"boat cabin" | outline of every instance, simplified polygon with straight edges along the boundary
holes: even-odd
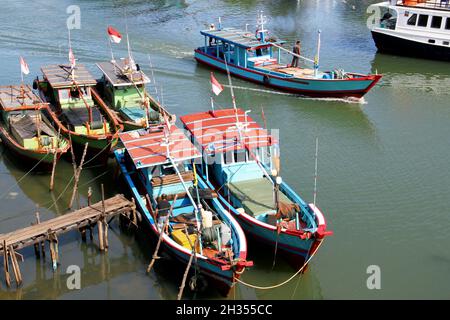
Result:
[[[1,121],[2,125],[21,146],[29,150],[39,150],[44,148],[53,149],[59,147],[57,134],[46,117],[42,115],[42,110],[48,108],[47,104],[42,101],[32,90],[30,86],[26,85],[12,85],[0,87],[0,103]]]
[[[247,113],[240,109],[225,109],[194,114],[181,117],[181,121],[190,132],[195,143],[203,152],[206,163],[202,169],[202,174],[214,185],[218,186],[226,192],[225,197],[238,212],[242,211],[262,222],[276,225],[275,217],[276,209],[274,194],[274,174],[277,175],[275,161],[279,161],[279,152],[278,141],[271,136],[266,129],[262,129]],[[280,184],[279,201],[289,206],[297,204],[300,206],[300,219],[292,220],[294,224],[293,228],[297,229],[301,227],[313,230],[317,227],[312,209],[297,195],[285,183]]]
[[[164,193],[168,195],[184,194],[184,197],[179,197],[179,201],[184,201],[187,205],[190,200],[186,195],[186,190],[193,187],[194,175],[190,168],[194,160],[202,156],[180,129],[173,125],[169,129],[165,126],[159,127],[154,127],[126,132],[119,135],[125,149],[126,162],[132,164],[129,170],[135,172],[139,177],[145,189],[145,193],[150,195],[154,205],[156,205],[155,201]],[[168,144],[166,139],[169,139]]]
[[[250,68],[254,67],[280,63],[280,49],[273,46],[273,44],[282,44],[283,42],[270,41],[266,41],[264,33],[255,33],[233,28],[225,28],[218,30],[204,30],[200,32],[204,37],[204,46],[197,49],[208,55],[220,60],[226,59],[226,62],[231,65],[235,65],[244,68]]]
[[[380,18],[379,23],[374,27],[386,29],[401,31],[408,33],[428,34],[430,39],[427,41],[431,44],[438,44],[450,46],[449,40],[450,34],[450,5],[448,0],[443,1],[439,0],[392,0],[372,5],[376,8],[380,10]]]
[[[70,66],[64,65],[52,65],[41,67],[44,81],[40,82],[40,89],[53,105],[57,106],[57,110],[61,117],[60,119],[67,125],[70,130],[80,134],[104,134],[110,131],[110,123],[105,118],[95,104],[92,91],[97,84],[96,80],[84,65],[79,64],[72,71]]]
[[[140,68],[138,64],[135,68],[130,68],[125,58],[119,61],[109,61],[96,64],[103,74],[101,81],[103,96],[108,104],[123,117],[127,120],[136,123],[144,121],[146,116],[147,111],[143,103],[147,98],[147,94],[145,89],[145,85],[151,82],[150,80]],[[159,112],[151,107],[151,103],[149,103],[149,122],[160,122]]]

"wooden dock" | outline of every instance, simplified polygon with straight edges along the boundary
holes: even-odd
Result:
[[[64,215],[45,221],[41,222],[37,215],[37,221],[33,225],[5,234],[0,234],[0,254],[3,258],[6,285],[11,286],[11,282],[10,269],[12,269],[17,285],[21,285],[22,279],[17,257],[23,260],[23,256],[15,251],[23,248],[34,245],[36,256],[45,255],[45,242],[49,242],[50,256],[54,270],[57,268],[58,258],[58,236],[75,229],[81,232],[83,241],[86,239],[86,230],[90,230],[92,235],[92,228],[97,226],[98,230],[99,247],[102,251],[108,249],[108,223],[115,217],[121,215],[127,218],[134,223],[137,224],[137,217],[135,203],[126,199],[123,195],[117,195],[113,197]]]

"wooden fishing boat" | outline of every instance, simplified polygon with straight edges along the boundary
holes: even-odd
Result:
[[[327,229],[325,218],[319,208],[312,203],[307,203],[279,177],[279,158],[273,156],[278,153],[278,143],[266,130],[261,128],[247,113],[240,109],[224,109],[187,115],[180,118],[185,127],[191,134],[193,141],[202,151],[205,160],[199,168],[199,172],[209,188],[220,190],[219,198],[226,209],[230,211],[238,221],[248,236],[261,241],[280,251],[298,268],[302,267],[308,259],[316,250],[324,237],[331,234]]]
[[[320,34],[316,59],[308,59],[302,56],[297,57],[314,64],[314,69],[294,67],[281,61],[281,51],[286,51],[293,55],[294,53],[282,47],[283,42],[267,37],[264,27],[264,17],[260,16],[257,32],[253,33],[235,28],[222,28],[221,25],[200,32],[204,39],[204,46],[197,48],[194,55],[198,62],[222,71],[228,70],[234,76],[280,90],[305,96],[327,98],[361,98],[372,89],[382,76],[377,74],[363,74],[344,71],[340,69],[323,72],[319,70]]]
[[[222,205],[217,197],[217,193],[208,187],[206,182],[198,175],[192,165],[201,155],[179,128],[173,126],[165,126],[120,133],[120,138],[125,147],[114,152],[122,174],[140,211],[156,239],[161,236],[157,221],[157,205],[164,193],[172,206],[168,232],[162,234],[161,247],[168,253],[186,266],[193,253],[195,259],[192,267],[221,293],[226,296],[239,277],[253,263],[246,261],[247,247],[245,235],[238,223]]]
[[[58,134],[58,129],[55,129],[52,124],[56,119],[47,119],[46,115],[49,108],[38,96],[34,94],[30,86],[20,85],[0,86],[0,137],[4,145],[12,152],[20,158],[16,163],[19,163],[22,159],[27,164],[33,165],[39,170],[47,170],[51,168],[54,161],[59,159],[70,148],[70,144],[68,140]]]
[[[145,85],[152,82],[138,66],[134,69],[127,64],[125,60],[115,61],[111,61],[97,63],[98,68],[102,71],[103,75],[98,82],[98,90],[103,99],[114,112],[120,122],[124,127],[124,131],[134,130],[147,127],[153,125],[161,125],[164,121],[164,113],[168,118],[172,122],[172,117],[159,102],[147,92]]]
[[[95,89],[97,82],[83,64],[73,67],[66,65],[49,65],[41,68],[43,75],[42,79],[37,78],[34,82],[33,87],[38,90],[41,98],[50,104],[50,110],[58,120],[55,124],[59,126],[62,134],[71,139],[73,147],[78,153],[84,149],[86,143],[88,143],[88,152],[87,159],[96,159],[96,161],[104,161],[111,150],[118,143],[118,134],[123,127],[117,120]]]

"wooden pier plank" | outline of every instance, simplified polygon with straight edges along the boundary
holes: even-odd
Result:
[[[42,221],[38,224],[27,227],[5,234],[0,234],[0,255],[3,255],[3,242],[8,246],[12,245],[15,250],[42,241],[47,238],[49,230],[56,234],[68,231],[92,224],[94,224],[103,216],[103,209],[102,202],[97,203],[46,221]],[[104,201],[105,210],[104,214],[105,218],[127,212],[130,215],[135,205],[122,195],[117,195]]]

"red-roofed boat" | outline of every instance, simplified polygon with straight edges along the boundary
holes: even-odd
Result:
[[[244,270],[253,264],[246,260],[247,252],[246,238],[243,231],[235,219],[223,206],[217,197],[217,193],[208,187],[207,183],[197,174],[193,162],[201,157],[200,153],[179,128],[168,124],[161,126],[153,126],[149,128],[121,133],[120,138],[125,148],[116,150],[115,155],[121,171],[136,203],[138,208],[148,223],[154,236],[159,239],[161,229],[164,225],[164,219],[160,217],[160,211],[165,198],[170,204],[169,214],[168,232],[162,234],[162,249],[185,265],[193,258],[191,271],[196,270],[196,280],[199,281],[199,275],[204,277],[217,288],[220,293],[226,296]]]
[[[191,133],[193,142],[203,151],[204,162],[198,167],[209,188],[219,190],[219,198],[224,206],[233,214],[248,235],[269,245],[284,253],[296,268],[301,268],[310,257],[314,255],[325,236],[332,234],[327,228],[324,216],[318,207],[312,203],[308,204],[282,180],[279,174],[278,141],[256,123],[247,113],[240,109],[227,109],[186,115],[180,118],[187,130]]]

